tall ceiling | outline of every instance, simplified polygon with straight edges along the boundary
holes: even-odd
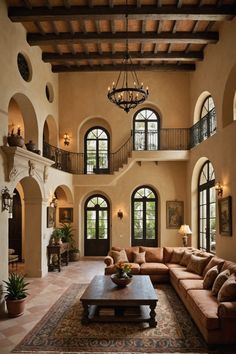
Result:
[[[9,18],[14,22],[22,23],[27,32],[27,40],[30,46],[41,46],[43,61],[51,63],[53,72],[94,71],[109,71],[122,70],[124,58],[128,48],[135,70],[154,71],[160,70],[183,71],[195,71],[195,64],[199,61],[204,60],[204,50],[207,45],[217,43],[219,39],[219,28],[222,22],[232,20],[236,14],[236,0],[7,0]]]

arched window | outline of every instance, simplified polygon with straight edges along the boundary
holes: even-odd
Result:
[[[94,127],[87,132],[85,136],[85,173],[88,174],[109,173],[109,135],[107,131],[103,128],[99,127]]]
[[[215,105],[212,96],[208,96],[204,101],[201,108],[200,115],[200,141],[206,140],[209,136],[213,135],[216,131],[216,116]]]
[[[213,167],[210,161],[207,161],[202,167],[199,177],[198,189],[199,201],[199,248],[203,249],[209,252],[215,253],[216,239],[216,204],[215,181],[215,175]]]
[[[147,186],[143,186],[138,188],[133,192],[132,197],[132,245],[136,246],[140,245],[153,247],[157,246],[158,242],[157,237],[157,220],[158,200],[156,192],[151,188]]]
[[[88,198],[85,204],[85,252],[84,252],[86,256],[103,256],[107,254],[109,250],[109,203],[107,199],[101,195],[97,194]]]
[[[159,122],[160,118],[156,112],[150,109],[142,109],[135,114],[133,123],[134,139],[134,150],[158,150],[159,146]]]
[[[212,96],[208,95],[203,102],[201,106],[199,117],[199,119],[190,129],[190,146],[191,148],[197,145],[211,136],[216,133],[216,114],[215,105]]]

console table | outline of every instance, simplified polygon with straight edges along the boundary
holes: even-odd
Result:
[[[48,244],[47,249],[48,271],[53,271],[54,269],[58,269],[60,273],[62,262],[66,261],[65,262],[65,264],[68,265],[69,257],[69,243],[61,243],[63,244],[53,245],[49,245]],[[57,259],[55,260],[53,260],[53,255],[57,255]]]

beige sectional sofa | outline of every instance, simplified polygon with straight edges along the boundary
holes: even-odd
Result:
[[[175,247],[143,247],[130,247],[125,249],[128,261],[132,266],[131,270],[132,274],[149,275],[153,282],[170,282],[176,291],[192,317],[202,334],[208,344],[229,344],[236,343],[236,297],[234,297],[236,283],[235,279],[236,271],[236,263],[230,262],[208,253],[191,248]],[[115,272],[115,261],[119,261],[117,257],[122,249],[118,247],[113,247],[104,261],[106,265],[105,272],[106,276]],[[230,296],[225,294],[225,290],[229,284],[219,287],[222,277],[226,277],[228,283],[232,283]],[[209,277],[215,273],[213,282]],[[141,253],[142,257],[137,258],[137,253]],[[218,289],[219,293],[212,293]],[[139,259],[139,264],[134,260]]]

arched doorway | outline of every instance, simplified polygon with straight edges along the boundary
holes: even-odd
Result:
[[[84,210],[85,222],[85,229],[84,252],[85,256],[104,256],[108,253],[110,245],[110,209],[109,202],[105,196],[98,194],[90,196],[86,201]]]
[[[8,219],[9,225],[9,249],[14,249],[15,251],[14,253],[18,255],[20,263],[22,260],[22,205],[20,195],[17,189],[14,189],[13,196],[13,201],[12,216],[13,217]]]

